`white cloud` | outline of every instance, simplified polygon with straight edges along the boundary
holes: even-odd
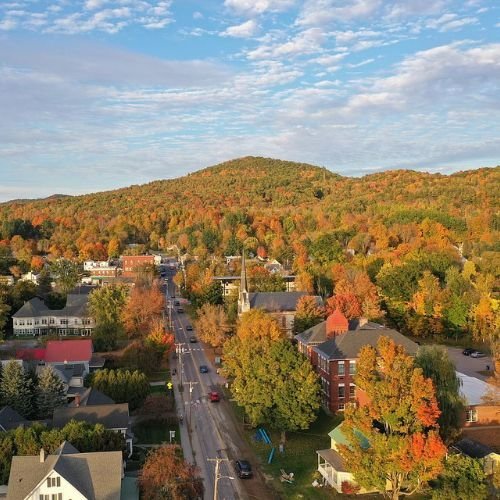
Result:
[[[382,0],[353,0],[346,2],[343,0],[306,0],[303,8],[297,20],[297,24],[302,25],[324,25],[334,21],[346,21],[371,16],[382,4]]]
[[[225,0],[223,5],[240,14],[246,14],[251,15],[262,14],[267,11],[275,12],[284,11],[295,4],[295,0]]]
[[[258,23],[254,20],[249,20],[239,25],[231,26],[221,33],[221,36],[224,36],[240,38],[248,38],[253,36],[257,33],[258,27]]]
[[[7,31],[15,29],[17,26],[17,22],[13,19],[5,19],[1,21],[0,22],[0,30]]]

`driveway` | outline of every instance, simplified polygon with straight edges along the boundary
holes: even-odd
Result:
[[[479,373],[481,371],[485,371],[488,365],[492,369],[493,365],[491,356],[487,356],[483,358],[472,358],[469,356],[465,356],[462,354],[463,348],[445,347],[448,352],[449,358],[455,363],[457,371],[482,380],[485,380],[490,376]]]

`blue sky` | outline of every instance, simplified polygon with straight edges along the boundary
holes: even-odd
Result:
[[[498,165],[500,149],[500,4],[494,0],[99,0],[1,0],[0,5],[0,200],[40,197],[55,193],[78,194],[179,176],[212,164],[248,154],[314,163],[344,175],[362,175],[396,167],[446,173],[457,170]]]

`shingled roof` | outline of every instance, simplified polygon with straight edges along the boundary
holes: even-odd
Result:
[[[9,406],[5,406],[0,409],[0,430],[8,431],[12,429],[15,429],[20,426],[25,427],[29,426],[31,423],[22,416],[15,410]]]
[[[37,297],[35,297],[24,303],[24,305],[12,316],[15,318],[32,318],[44,316],[63,317],[69,316],[72,317],[88,317],[88,312],[87,308],[88,300],[88,294],[68,294],[67,298],[66,305],[63,309],[49,309],[41,299]]]
[[[385,336],[390,338],[397,344],[403,346],[408,354],[413,355],[417,353],[418,345],[414,342],[395,330],[387,328],[380,328],[378,329],[362,329],[346,332],[326,341],[321,344],[314,347],[314,350],[320,354],[325,355],[329,360],[336,359],[342,360],[345,359],[354,359],[358,358],[361,348],[366,345],[370,345],[376,347],[380,337]]]
[[[20,456],[13,457],[9,478],[7,500],[23,500],[28,497],[46,476],[53,471],[57,473],[72,485],[81,495],[90,500],[119,500],[121,489],[122,463],[122,451],[87,453],[79,453],[70,443],[63,443],[54,455]]]
[[[249,294],[249,300],[251,309],[260,308],[270,312],[296,311],[297,307],[297,303],[301,297],[309,295],[307,292],[257,292]],[[318,305],[322,305],[322,299],[318,296],[314,296]]]
[[[72,420],[79,421],[85,421],[93,425],[100,423],[107,429],[124,429],[128,428],[129,422],[129,406],[127,402],[120,404],[110,404],[74,407],[62,407],[54,409],[53,418],[53,426],[59,428],[63,427]]]

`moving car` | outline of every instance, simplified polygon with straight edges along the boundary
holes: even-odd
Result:
[[[235,470],[239,478],[243,479],[246,478],[250,478],[254,475],[253,474],[251,466],[249,462],[245,460],[236,460],[235,465]]]
[[[470,356],[474,351],[475,350],[471,348],[467,348],[463,350],[462,354],[466,356]]]
[[[180,302],[177,300],[175,301],[174,302],[175,307],[176,306],[180,306]]]
[[[199,369],[200,373],[208,373],[209,371],[208,366],[204,365],[200,365]]]
[[[209,400],[212,402],[219,402],[220,400],[220,396],[218,392],[216,391],[211,391],[209,394]]]
[[[197,343],[197,338],[195,336],[191,336],[189,340],[191,344],[192,343]]]
[[[176,311],[178,312],[176,313],[180,313],[179,314],[184,312],[184,309],[180,307],[178,307]]]
[[[186,327],[186,331],[193,331],[193,329],[192,325],[187,325]]]
[[[480,351],[474,350],[475,351],[471,352],[470,357],[475,358],[482,358],[486,356],[486,354]]]

